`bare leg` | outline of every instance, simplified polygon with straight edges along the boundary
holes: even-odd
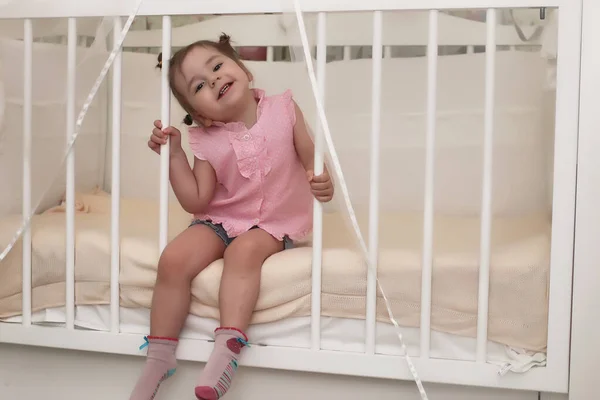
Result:
[[[161,383],[175,372],[176,364],[175,352],[179,334],[189,312],[191,294],[190,290],[191,282],[201,271],[214,261],[222,257],[225,247],[224,243],[211,228],[203,225],[194,225],[183,232],[167,245],[161,256],[159,261],[157,278],[154,290],[151,311],[151,334],[148,338],[149,344],[146,363],[141,375],[131,395],[130,400],[149,400],[153,399]]]
[[[236,370],[240,352],[247,339],[244,332],[248,327],[259,294],[262,263],[270,256],[282,250],[284,246],[282,242],[278,241],[266,232],[260,229],[253,229],[237,237],[229,246],[225,252],[224,257],[225,264],[219,292],[220,322],[222,327],[215,334],[215,347],[201,376],[196,391],[197,398],[203,400],[216,400],[221,398],[229,389]]]
[[[267,258],[283,249],[283,243],[277,240],[264,230],[260,229],[253,229],[236,238],[225,252],[224,259],[225,263],[219,293],[220,322],[223,327],[234,327],[243,331],[247,329],[258,298],[259,293],[262,265]]]
[[[189,311],[191,298],[191,281],[203,270],[214,261],[222,257],[225,249],[225,245],[212,229],[203,225],[194,225],[183,232],[168,245],[163,252],[159,261],[157,278],[154,290],[151,309],[151,325],[150,332],[152,336],[170,337],[174,338],[178,337]]]

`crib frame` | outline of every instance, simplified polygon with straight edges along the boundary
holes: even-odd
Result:
[[[369,2],[350,0],[302,0],[304,10],[318,13],[317,75],[323,80],[328,12],[363,11],[371,13],[374,53],[372,144],[378,145],[378,99],[381,89],[380,74],[383,42],[382,35],[382,10],[429,10],[429,87],[427,144],[429,155],[427,165],[424,262],[421,331],[421,356],[413,360],[423,381],[429,382],[568,393],[571,293],[575,208],[581,19],[581,2],[564,0],[395,0],[374,0]],[[482,246],[477,343],[477,358],[476,362],[433,359],[429,357],[431,274],[431,239],[434,121],[436,89],[434,75],[437,59],[439,9],[470,8],[488,8],[488,19],[494,20],[496,8],[559,7],[559,51],[557,87],[555,156],[547,366],[533,369],[526,374],[499,376],[496,367],[485,363],[486,350],[491,188],[491,140],[493,132],[494,54],[498,28],[488,23],[484,43],[460,43],[468,45],[488,45],[486,79],[486,134],[482,222]],[[66,327],[40,327],[31,324],[31,235],[24,233],[23,320],[22,325],[0,324],[0,342],[119,354],[138,355],[139,336],[119,333],[119,293],[118,289],[119,247],[119,211],[120,59],[118,55],[113,66],[112,100],[113,169],[112,207],[111,333],[74,330],[74,157],[69,157],[67,165],[67,256]],[[367,349],[366,354],[320,351],[320,296],[312,296],[312,349],[256,347],[249,348],[242,361],[245,366],[394,379],[411,379],[411,375],[402,357],[375,354],[375,278],[369,273],[367,315]],[[27,214],[31,206],[31,184],[27,178],[31,162],[31,59],[32,39],[31,18],[68,17],[69,70],[75,69],[76,18],[92,16],[127,16],[134,8],[135,0],[108,2],[104,0],[41,2],[37,8],[28,8],[16,2],[2,8],[2,18],[25,19],[23,32],[26,48],[24,134],[25,139],[23,208]],[[244,14],[290,12],[292,2],[278,0],[240,1],[145,0],[138,15],[163,15],[163,55],[168,58],[171,46],[178,43],[177,35],[171,36],[170,15],[193,14]],[[168,189],[168,150],[161,155],[160,250],[166,245]],[[320,204],[316,203],[314,221],[313,294],[320,293],[320,268],[322,213]],[[178,358],[187,360],[206,361],[212,349],[212,343],[183,339],[179,345]],[[74,101],[75,83],[71,78],[67,90],[68,139],[73,134],[76,115]],[[377,262],[377,206],[370,208],[370,258]],[[168,126],[170,101],[168,93],[167,68],[163,68],[162,122]],[[377,204],[378,182],[377,150],[373,151],[371,196],[372,204]],[[315,165],[323,167],[323,141],[317,139]],[[125,45],[138,45],[142,39],[131,33]],[[119,29],[121,21],[116,17],[114,26]]]

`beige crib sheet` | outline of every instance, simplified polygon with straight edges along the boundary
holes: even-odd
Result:
[[[538,351],[545,351],[547,331],[550,222],[542,214],[512,219],[497,219],[493,221],[489,309],[489,339],[501,343]],[[470,337],[476,337],[479,251],[479,218],[445,218],[435,219],[432,314],[431,327],[438,331]],[[391,302],[394,314],[401,325],[418,327],[420,319],[422,214],[410,215],[389,213],[381,216],[379,278]],[[154,201],[123,199],[121,207],[121,305],[125,307],[150,307],[158,254],[158,206]],[[110,296],[110,196],[100,192],[92,195],[78,194],[78,211],[76,218],[76,305],[108,304]],[[365,319],[366,268],[342,218],[335,214],[325,214],[322,286],[322,315],[327,316]],[[252,323],[264,323],[294,317],[311,315],[311,248],[303,243],[297,248],[274,255],[264,264],[261,291]],[[32,224],[33,240],[32,270],[33,279],[32,302],[34,311],[64,305],[65,281],[65,213],[58,207],[35,217]],[[20,242],[0,265],[0,319],[21,314],[21,285],[22,247]],[[216,261],[194,280],[191,313],[201,317],[218,318],[217,298],[222,261]],[[173,237],[188,225],[191,218],[176,205],[171,205],[169,237]],[[20,222],[19,215],[0,221],[0,247],[5,248]],[[379,321],[388,321],[386,309],[379,294],[377,317]]]

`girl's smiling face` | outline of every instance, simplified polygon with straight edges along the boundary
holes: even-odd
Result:
[[[207,119],[213,121],[229,122],[235,119],[245,108],[246,102],[254,100],[249,85],[252,75],[236,61],[226,56],[214,48],[207,46],[196,46],[188,52],[175,75],[175,88],[186,100],[188,104],[194,111],[193,118],[200,121]]]

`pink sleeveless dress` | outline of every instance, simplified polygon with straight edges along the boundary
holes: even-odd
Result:
[[[197,158],[208,161],[216,172],[217,183],[214,196],[205,213],[194,215],[195,219],[210,220],[214,224],[221,224],[231,238],[238,236],[254,226],[258,226],[280,241],[286,236],[293,240],[300,240],[310,233],[312,226],[312,216],[313,198],[304,168],[295,150],[293,132],[295,121],[295,111],[291,91],[272,96],[266,96],[264,90],[252,89],[258,103],[256,124],[248,130],[243,123],[217,123],[209,128],[195,127],[189,129],[189,142],[193,153]]]

